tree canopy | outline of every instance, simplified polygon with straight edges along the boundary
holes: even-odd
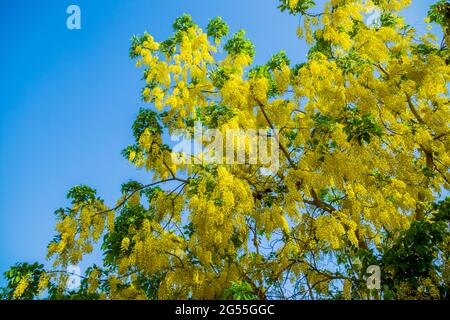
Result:
[[[441,25],[443,40],[430,31],[422,36],[400,16],[402,11],[412,0],[330,0],[322,7],[309,0],[279,0],[279,9],[287,14],[299,16],[298,36],[305,39],[310,48],[306,60],[294,64],[284,51],[278,51],[265,65],[254,65],[255,47],[242,29],[229,35],[230,28],[220,17],[210,20],[205,29],[201,29],[188,14],[181,15],[173,24],[173,35],[160,42],[147,33],[132,38],[129,54],[142,71],[144,84],[141,93],[143,104],[132,127],[135,143],[125,148],[121,154],[137,168],[148,171],[149,182],[129,181],[121,185],[122,196],[115,205],[108,206],[91,186],[79,185],[67,192],[69,207],[56,210],[56,235],[48,246],[48,258],[53,262],[53,269],[39,264],[18,263],[5,273],[8,284],[0,293],[4,299],[366,299],[441,299],[449,296],[449,246],[450,198],[446,197],[449,186],[449,111],[448,82],[450,78],[450,3],[442,0],[431,6],[424,22]],[[229,130],[258,130],[267,134],[279,150],[275,171],[260,159],[253,162],[228,161],[222,153],[212,161],[204,154],[184,154],[173,149],[169,136],[181,131],[192,133],[198,123],[206,130],[225,133]],[[103,255],[103,265],[89,267],[77,290],[66,291],[67,265],[77,265],[99,241]],[[377,264],[381,270],[381,290],[367,289],[366,268]],[[234,147],[243,146],[245,155],[249,156],[253,142],[244,134],[237,137]],[[365,23],[369,13],[377,11],[380,17],[373,23]]]

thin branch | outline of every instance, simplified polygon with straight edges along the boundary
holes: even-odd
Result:
[[[297,169],[297,166],[293,161],[290,156],[290,154],[286,148],[281,142],[278,135],[274,132],[275,139],[277,140],[277,144],[278,142],[280,148],[287,159],[289,163],[293,168]],[[271,129],[275,131],[275,126],[273,125],[264,109],[264,106],[260,101],[256,100],[261,110],[264,117],[268,123]]]
[[[407,98],[407,102],[410,109],[416,118],[419,122],[420,124],[424,124],[425,123],[424,121],[416,109],[412,101],[410,96],[405,92]]]
[[[113,208],[98,212],[92,215],[93,216],[101,215],[116,210],[125,204],[134,194],[152,186],[163,183],[171,181],[181,181],[188,184],[188,180],[184,180],[176,178],[170,178],[172,179],[167,179],[148,184],[136,189],[128,195],[118,204]]]

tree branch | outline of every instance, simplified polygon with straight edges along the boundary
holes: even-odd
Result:
[[[275,137],[280,148],[287,159],[290,165],[295,169],[297,169],[297,166],[293,161],[290,156],[290,154],[286,148],[281,142],[278,135],[274,132]],[[256,100],[261,110],[264,117],[268,123],[270,127],[273,131],[277,130],[276,129],[274,125],[273,125],[264,109],[264,106],[260,101]]]

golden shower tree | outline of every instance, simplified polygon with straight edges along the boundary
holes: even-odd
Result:
[[[449,297],[449,233],[450,201],[445,196],[449,186],[449,103],[447,82],[450,78],[448,35],[450,5],[441,0],[430,8],[426,22],[440,24],[445,35],[441,42],[434,33],[420,35],[398,14],[410,0],[329,0],[322,9],[309,0],[281,0],[279,9],[302,18],[297,34],[305,39],[310,48],[306,61],[294,65],[282,50],[263,65],[253,66],[254,46],[242,30],[228,36],[229,28],[221,18],[212,19],[203,31],[187,14],[177,18],[173,25],[174,35],[158,43],[149,33],[133,37],[130,52],[146,81],[140,95],[147,106],[141,109],[132,127],[135,143],[121,152],[134,166],[148,170],[148,182],[130,181],[122,185],[122,196],[114,206],[107,206],[94,189],[84,185],[76,186],[69,191],[70,208],[57,210],[57,234],[48,247],[48,256],[55,264],[49,270],[38,264],[18,264],[5,273],[8,283],[2,294],[5,299],[30,299],[42,296],[52,299],[272,299],[366,299],[372,296],[385,299],[406,298],[426,299]],[[267,162],[232,162],[220,157],[211,162],[201,153],[192,155],[175,152],[168,136],[182,130],[191,133],[198,122],[204,130],[265,130],[279,150],[278,167],[270,172]],[[67,265],[79,263],[99,240],[104,254],[103,266],[89,267],[78,290],[66,291]],[[366,285],[366,269],[370,264],[381,267],[381,290],[369,290]],[[235,139],[247,155],[252,145],[245,134]],[[378,19],[371,24],[365,23],[367,15],[378,11]]]

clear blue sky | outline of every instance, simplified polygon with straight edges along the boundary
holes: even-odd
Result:
[[[296,39],[295,32],[298,19],[278,11],[276,0],[170,0],[160,1],[144,0],[122,1],[116,0],[100,1],[84,0],[32,1],[3,1],[0,5],[0,38],[2,42],[0,55],[0,273],[4,272],[10,265],[18,261],[44,261],[47,245],[54,235],[54,209],[68,205],[64,195],[71,186],[84,183],[96,188],[101,196],[111,204],[119,197],[120,184],[130,179],[150,179],[144,172],[135,170],[120,155],[120,151],[131,142],[131,125],[141,104],[139,93],[142,86],[140,73],[128,57],[129,40],[131,35],[148,31],[158,40],[165,40],[171,33],[171,25],[174,19],[183,13],[190,13],[200,26],[205,26],[209,18],[220,15],[228,22],[233,32],[243,27],[256,46],[256,63],[264,63],[273,54],[284,49],[293,62],[303,61],[307,50],[303,42]],[[407,12],[407,21],[420,29],[424,28],[423,19],[432,0],[413,0],[414,4]],[[82,29],[69,31],[66,27],[66,9],[71,3],[81,7]]]

